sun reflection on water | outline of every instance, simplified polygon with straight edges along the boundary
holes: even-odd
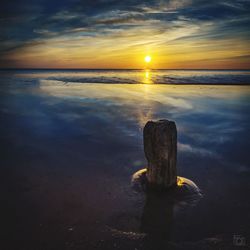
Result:
[[[145,84],[152,84],[153,83],[151,78],[152,76],[151,75],[151,71],[148,69],[146,69],[143,74],[143,78],[142,82]]]

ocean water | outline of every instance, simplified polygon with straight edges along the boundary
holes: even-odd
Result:
[[[15,70],[15,75],[31,78],[39,78],[54,81],[62,82],[66,84],[69,83],[92,83],[135,84],[206,84],[215,84],[219,85],[226,84],[238,85],[243,84],[250,84],[250,70],[154,70],[147,69],[143,70],[31,70],[21,71]],[[9,73],[9,71],[2,71],[4,72]]]
[[[0,72],[0,127],[1,155],[0,162],[2,179],[1,184],[1,209],[4,216],[2,222],[3,234],[8,243],[9,249],[27,250],[32,249],[167,249],[233,249],[235,236],[250,242],[250,203],[249,199],[250,159],[249,155],[250,141],[250,71],[233,71],[119,70],[12,70]],[[167,119],[176,121],[178,136],[178,174],[193,181],[202,191],[202,198],[196,202],[167,200],[160,196],[135,191],[131,185],[131,176],[146,165],[143,149],[142,131],[146,121],[155,119]]]

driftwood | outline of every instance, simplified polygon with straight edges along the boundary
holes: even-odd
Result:
[[[166,120],[161,120],[157,121],[148,121],[145,126],[143,131],[144,145],[144,150],[146,158],[148,162],[146,175],[147,179],[147,183],[149,188],[158,189],[168,189],[172,187],[177,185],[177,171],[176,167],[177,155],[177,132],[175,122]]]

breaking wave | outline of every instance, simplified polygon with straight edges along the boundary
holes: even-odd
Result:
[[[68,74],[70,73],[51,75],[45,80],[60,81],[65,84],[74,83],[92,83],[115,84],[182,84],[205,84],[228,85],[237,85],[250,84],[250,71],[204,71],[172,70],[146,70],[136,71],[132,70],[116,71],[105,71],[103,70],[99,71],[84,71]]]

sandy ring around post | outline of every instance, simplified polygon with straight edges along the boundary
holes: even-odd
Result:
[[[177,177],[177,183],[176,187],[172,188],[169,190],[165,191],[166,196],[168,196],[168,198],[172,198],[176,203],[176,205],[196,205],[199,200],[203,197],[203,195],[199,187],[191,180],[184,177],[178,176]],[[145,168],[134,173],[131,180],[131,183],[133,190],[139,193],[146,193],[147,191],[147,180],[146,175],[147,169]]]
[[[195,206],[203,196],[198,186],[192,181],[186,178],[178,176],[177,179],[177,186],[165,191],[155,191],[147,190],[146,168],[140,170],[133,174],[131,181],[132,187],[135,192],[139,195],[147,196],[150,192],[150,196],[155,195],[160,199],[162,199],[164,205],[164,200],[171,205],[172,204],[174,209],[190,207],[191,206]],[[107,225],[107,230],[111,232],[114,237],[120,237],[129,239],[134,240],[140,240],[147,236],[146,232],[135,229],[136,227],[123,228],[123,226],[117,227],[113,225]],[[136,217],[133,217],[133,215],[127,217],[126,215],[121,214],[116,218],[112,218],[112,224],[115,220],[119,226],[119,219],[121,218],[124,220],[136,220]],[[169,242],[170,245],[175,243]],[[138,224],[140,223],[138,220]]]

